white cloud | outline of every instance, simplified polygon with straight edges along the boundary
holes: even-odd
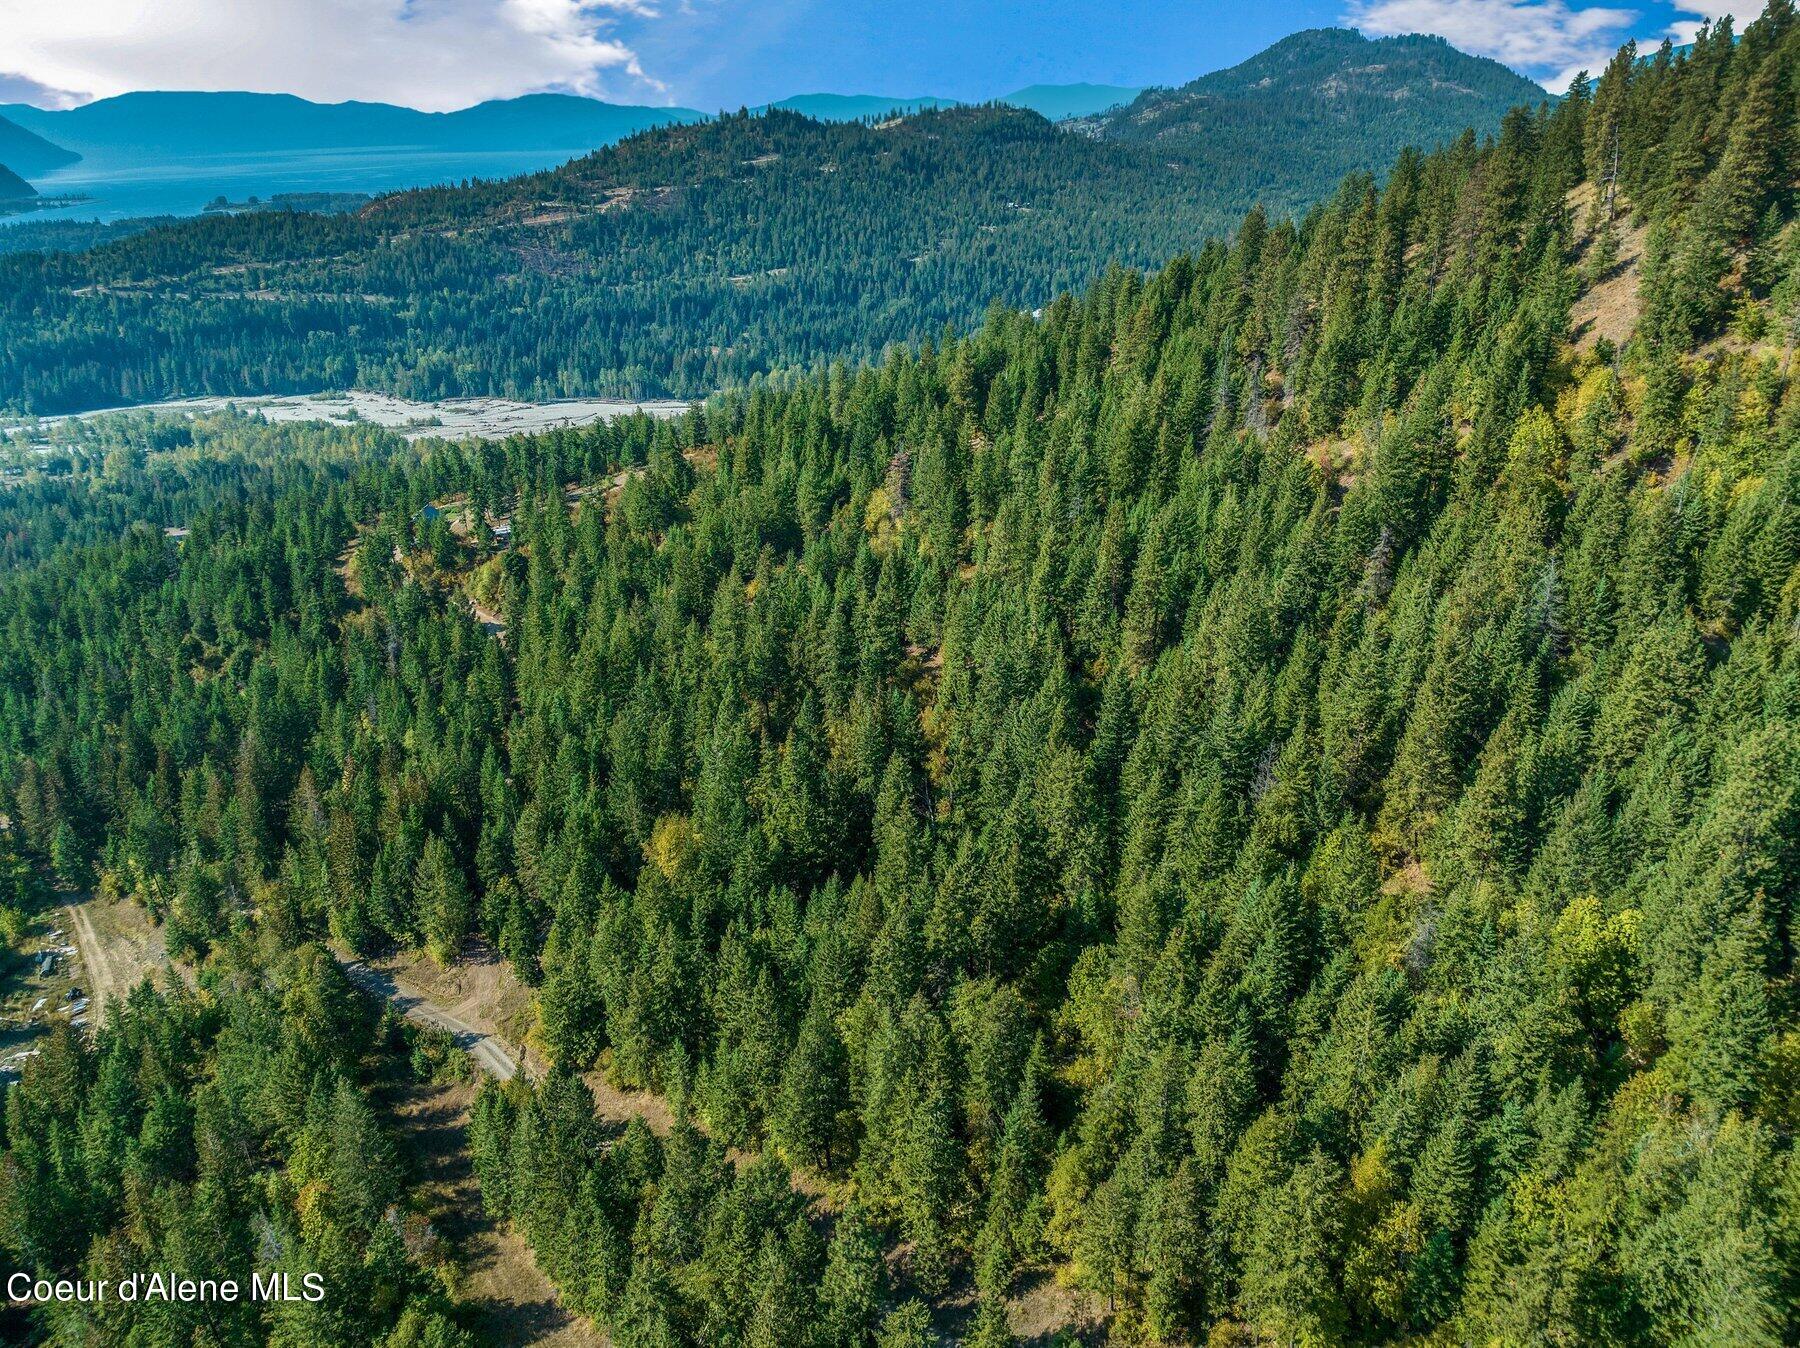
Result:
[[[613,30],[620,19],[655,17],[651,0],[252,0],[0,0],[0,70],[48,89],[102,97],[137,89],[220,89],[289,92],[324,102],[366,98],[441,111],[527,92],[555,89],[599,96],[655,97],[663,87],[644,73],[634,52]]]
[[[1633,10],[1600,6],[1574,8],[1560,0],[1355,0],[1344,18],[1373,37],[1422,32],[1440,35],[1467,52],[1490,57],[1535,76],[1551,90],[1562,90],[1581,68],[1598,73],[1625,39],[1638,14]]]
[[[1703,21],[1717,21],[1726,17],[1733,17],[1737,32],[1760,16],[1765,6],[1764,0],[1674,0],[1673,8],[1682,13],[1699,17],[1678,20],[1668,25],[1667,34],[1677,46],[1689,44],[1694,40]]]
[[[1672,7],[1682,12],[1696,15],[1703,19],[1715,20],[1728,16],[1737,16],[1740,25],[1760,15],[1763,7],[1762,0],[1708,0],[1677,0]]]
[[[1350,0],[1344,20],[1375,37],[1417,32],[1441,35],[1463,50],[1495,59],[1535,77],[1551,91],[1562,92],[1578,71],[1585,69],[1596,76],[1631,34],[1640,14],[1635,10],[1597,5],[1579,9],[1560,0]],[[1668,6],[1681,16],[1664,30],[1678,46],[1692,41],[1702,20],[1717,20],[1733,14],[1738,30],[1761,14],[1767,0],[1668,0]],[[1639,47],[1653,46],[1660,34]]]

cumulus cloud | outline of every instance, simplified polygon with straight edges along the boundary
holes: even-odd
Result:
[[[289,92],[320,101],[371,99],[442,111],[532,91],[561,90],[597,96],[656,97],[662,90],[617,32],[620,22],[655,17],[651,0],[255,0],[60,0],[0,0],[0,69],[22,82],[67,94],[103,97],[137,89],[220,89]]]
[[[1343,19],[1375,37],[1417,32],[1441,35],[1465,51],[1491,57],[1530,75],[1554,92],[1562,92],[1582,68],[1596,75],[1630,36],[1641,15],[1637,10],[1601,5],[1576,7],[1559,0],[1351,0]],[[1668,0],[1667,8],[1682,16],[1654,35],[1653,43],[1666,33],[1678,44],[1690,42],[1702,22],[1734,15],[1739,29],[1762,13],[1766,0]]]
[[[1574,8],[1558,0],[1356,0],[1345,19],[1375,37],[1422,32],[1443,36],[1463,50],[1493,58],[1532,75],[1553,90],[1564,89],[1579,69],[1599,70],[1628,36],[1628,28],[1639,16],[1634,10],[1601,6]]]
[[[1684,14],[1698,17],[1680,19],[1670,24],[1667,33],[1677,45],[1693,42],[1703,21],[1715,21],[1732,16],[1738,30],[1759,16],[1765,7],[1763,0],[1675,0],[1674,8]]]
[[[1729,16],[1734,16],[1741,26],[1759,16],[1765,6],[1762,0],[1676,0],[1673,7],[1681,12],[1696,15],[1703,19],[1717,20]]]

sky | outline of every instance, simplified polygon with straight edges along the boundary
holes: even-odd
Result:
[[[1763,0],[1604,0],[1299,0],[1258,6],[1234,0],[1037,0],[339,0],[0,0],[0,99],[63,107],[136,89],[238,89],[293,93],[319,101],[372,100],[442,111],[534,91],[566,91],[623,102],[687,106],[710,112],[818,91],[983,100],[1032,83],[1178,84],[1231,65],[1301,27],[1353,26],[1373,37],[1409,32],[1437,33],[1467,51],[1493,57],[1557,91],[1582,67],[1597,72],[1624,39],[1686,41],[1702,20],[1735,12],[1741,25],[1760,11]]]

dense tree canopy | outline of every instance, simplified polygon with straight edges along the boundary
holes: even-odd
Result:
[[[997,309],[969,336],[721,398],[691,416],[426,451],[220,419],[124,462],[74,444],[63,479],[29,476],[3,508],[79,520],[89,496],[148,524],[77,525],[0,576],[0,781],[25,846],[53,865],[95,865],[144,897],[185,950],[229,948],[252,905],[284,945],[327,934],[355,948],[495,946],[536,989],[549,1078],[486,1091],[474,1132],[487,1203],[523,1231],[567,1300],[636,1344],[921,1344],[928,1308],[962,1279],[977,1289],[972,1341],[1005,1343],[1007,1298],[1046,1268],[1094,1296],[1121,1342],[1195,1342],[1234,1324],[1276,1341],[1790,1342],[1800,1275],[1795,904],[1800,855],[1800,231],[1794,224],[1800,25],[1784,0],[1740,36],[1721,23],[1684,54],[1623,55],[1597,84],[1428,156],[1404,154],[1381,185],[1358,176],[1298,224],[1263,217],[1148,277],[1121,269],[1037,316]],[[1629,344],[1572,334],[1571,304],[1619,275],[1618,235],[1646,230]],[[602,1130],[579,1072],[671,1096],[674,1131]],[[796,1172],[828,1192],[818,1227],[789,1186]]]
[[[237,1289],[186,1299],[152,1293],[40,1304],[33,1312],[37,1340],[51,1345],[132,1344],[282,1345],[286,1348],[472,1348],[474,1340],[459,1327],[432,1258],[429,1224],[406,1206],[406,1169],[363,1085],[392,1068],[373,1053],[377,1013],[324,950],[311,945],[273,959],[239,942],[208,966],[202,989],[140,987],[91,1044],[65,1025],[52,1032],[20,1083],[6,1090],[0,1153],[0,1246],[10,1271],[110,1285],[153,1276],[236,1284]]]

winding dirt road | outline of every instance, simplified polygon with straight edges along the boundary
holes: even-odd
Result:
[[[419,991],[401,983],[391,974],[358,961],[343,961],[343,968],[350,981],[367,993],[387,1000],[413,1022],[443,1030],[452,1035],[458,1045],[485,1071],[502,1081],[509,1080],[520,1070],[513,1051],[496,1035],[457,1016]]]

